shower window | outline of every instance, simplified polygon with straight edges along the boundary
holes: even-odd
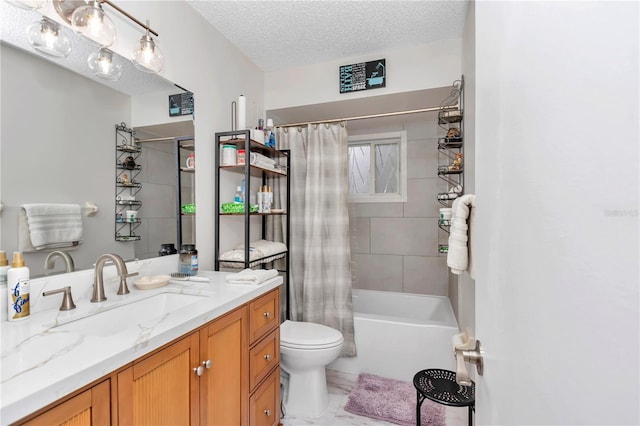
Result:
[[[351,202],[406,202],[406,131],[366,135],[350,136],[348,153],[349,159],[349,198]]]

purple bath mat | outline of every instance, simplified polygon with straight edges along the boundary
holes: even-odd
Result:
[[[400,425],[411,426],[416,424],[416,413],[417,393],[412,383],[382,377],[370,374],[361,373],[355,385],[349,394],[348,401],[345,407],[345,411],[355,414]],[[444,406],[433,402],[429,400],[425,400],[421,408],[421,424],[425,426],[445,426],[445,415]]]

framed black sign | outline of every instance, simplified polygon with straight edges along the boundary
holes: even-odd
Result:
[[[169,95],[169,114],[171,117],[176,116],[189,115],[193,114],[194,107],[193,98],[193,93],[187,92],[173,95]]]
[[[373,61],[365,62],[341,66],[339,68],[339,81],[340,93],[344,93],[386,87],[386,59],[381,59]]]

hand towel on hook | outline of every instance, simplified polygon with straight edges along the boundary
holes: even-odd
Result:
[[[452,205],[452,213],[447,260],[447,265],[450,267],[453,274],[461,274],[465,271],[468,271],[471,277],[474,278],[474,273],[472,261],[472,248],[473,240],[472,236],[474,227],[473,225],[475,213],[475,195],[471,194],[467,194],[460,197],[455,200]]]

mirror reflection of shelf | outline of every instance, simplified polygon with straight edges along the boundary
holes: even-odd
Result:
[[[180,170],[181,172],[190,173],[195,173],[195,168],[181,167]]]
[[[116,200],[116,204],[118,205],[137,206],[141,206],[142,204],[142,202],[141,201],[133,200]]]
[[[448,245],[446,244],[439,244],[438,247],[438,251],[440,254],[444,254],[448,253]]]
[[[132,153],[134,153],[141,152],[141,146],[139,145],[118,145],[116,148],[117,151]]]
[[[116,235],[115,240],[116,238],[116,241],[126,242],[133,241],[137,241],[141,240],[141,236],[137,235],[132,235],[120,236]]]

